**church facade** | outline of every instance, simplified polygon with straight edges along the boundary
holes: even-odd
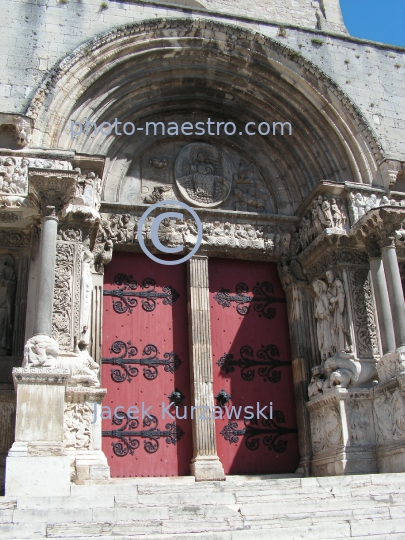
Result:
[[[261,0],[253,12],[244,2],[111,0],[97,1],[18,0],[5,4],[7,54],[3,52],[0,125],[0,456],[6,495],[69,495],[70,484],[130,477],[195,476],[196,480],[222,480],[228,475],[301,473],[305,477],[405,471],[405,308],[402,284],[405,260],[405,49],[352,38],[345,29],[338,0]]]

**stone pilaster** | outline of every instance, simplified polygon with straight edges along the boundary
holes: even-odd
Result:
[[[308,386],[310,378],[309,374],[313,358],[317,359],[318,352],[314,342],[313,336],[316,331],[313,326],[312,321],[313,302],[308,293],[307,283],[304,276],[299,280],[295,277],[288,266],[279,265],[279,273],[283,287],[286,292],[292,360],[292,368],[298,435],[298,443],[300,455],[300,461],[297,472],[309,477],[311,470],[311,463],[312,451],[309,414],[306,405],[308,398]]]
[[[192,394],[193,406],[207,406],[212,411],[214,406],[213,385],[212,352],[211,340],[210,317],[208,271],[208,256],[195,256],[188,261],[189,309],[189,333]],[[212,480],[224,480],[224,471],[222,465],[217,455],[215,433],[215,419],[201,420],[197,416],[193,421],[193,442],[194,452],[191,467],[191,474],[195,476],[197,481]]]

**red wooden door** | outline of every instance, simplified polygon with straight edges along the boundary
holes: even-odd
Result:
[[[109,390],[103,404],[103,449],[107,457],[113,477],[149,476],[179,476],[188,475],[192,456],[192,443],[191,420],[176,418],[184,415],[184,405],[190,410],[190,386],[188,353],[186,265],[170,266],[155,263],[145,256],[126,253],[115,253],[105,272],[102,365],[102,385]],[[177,389],[183,399],[177,410],[173,405],[166,413],[170,401],[169,397]]]
[[[276,264],[216,259],[210,259],[209,270],[214,382],[214,397],[224,390],[232,398],[222,408],[222,420],[219,407],[215,410],[217,450],[226,474],[270,474],[295,472],[299,459],[287,317],[285,295],[278,276]]]

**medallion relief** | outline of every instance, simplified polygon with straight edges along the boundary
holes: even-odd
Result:
[[[226,154],[215,147],[211,145],[202,143],[191,143],[181,150],[175,162],[175,177],[177,186],[184,199],[195,206],[205,207],[210,208],[218,206],[226,200],[230,193],[232,185],[232,166]]]

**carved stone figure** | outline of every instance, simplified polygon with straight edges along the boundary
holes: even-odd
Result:
[[[331,333],[332,341],[332,347],[335,352],[346,351],[351,344],[350,342],[346,309],[346,296],[343,283],[340,279],[335,276],[332,270],[327,270],[326,275],[328,283],[327,295],[329,300],[329,309],[332,315]]]
[[[59,345],[54,339],[46,335],[35,335],[26,342],[24,353],[23,367],[46,367],[53,368],[57,367],[57,362],[59,351]]]
[[[340,199],[334,198],[329,199],[327,195],[319,195],[312,203],[311,207],[308,213],[302,217],[300,226],[299,237],[302,249],[308,247],[326,228],[335,228],[344,230],[348,230],[349,226],[347,211],[344,201]]]
[[[165,196],[164,194],[171,190],[171,186],[158,186],[153,189],[153,193],[149,195],[144,198],[144,203],[149,204],[154,204],[161,201],[165,200]]]
[[[91,303],[92,289],[93,289],[91,268],[94,260],[94,255],[88,250],[83,253],[81,282],[80,287],[80,331],[79,342],[89,343],[89,327]]]
[[[232,170],[230,162],[225,153],[213,146],[208,144],[198,143],[191,143],[181,150],[175,162],[175,174],[176,182],[181,194],[186,200],[194,205],[206,207],[215,207],[222,203],[228,196],[231,190],[232,178]]]
[[[321,280],[318,280],[313,283],[313,288],[316,295],[314,303],[314,315],[317,322],[317,330],[318,346],[321,356],[322,361],[325,361],[330,355],[332,350],[331,327],[330,320],[329,299],[327,293],[327,286],[325,282]]]
[[[14,270],[14,260],[10,255],[6,255],[3,260],[3,265],[0,269],[0,355],[10,355],[12,350],[12,337],[14,313],[14,302],[16,282],[16,278]]]
[[[131,243],[134,241],[134,237],[135,225],[131,221],[131,216],[128,214],[123,214],[117,224],[117,235],[116,237],[118,242],[123,243]]]

